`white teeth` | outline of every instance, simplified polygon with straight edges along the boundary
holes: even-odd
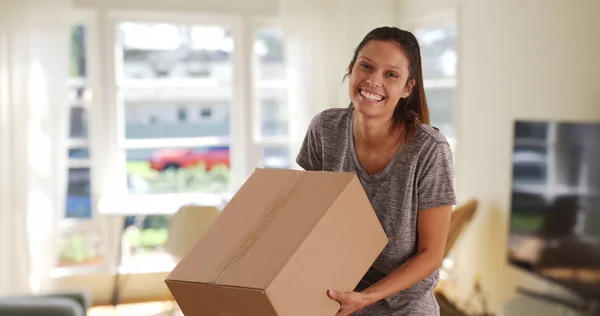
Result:
[[[366,92],[362,90],[360,90],[360,94],[370,100],[376,102],[380,101],[384,98],[383,97],[379,95]]]

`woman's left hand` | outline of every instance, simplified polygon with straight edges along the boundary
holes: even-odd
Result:
[[[341,292],[332,290],[328,290],[328,296],[333,299],[339,302],[341,306],[336,316],[348,316],[353,314],[353,313],[362,309],[369,305],[367,297],[363,293],[357,292]]]

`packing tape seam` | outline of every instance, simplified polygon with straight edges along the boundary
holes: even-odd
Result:
[[[213,283],[217,283],[219,279],[223,276],[225,272],[241,258],[242,258],[251,247],[259,238],[272,221],[279,213],[297,187],[298,183],[306,172],[299,171],[294,173],[279,191],[268,205],[266,210],[261,216],[254,227],[241,239],[227,258],[222,263],[212,276]]]

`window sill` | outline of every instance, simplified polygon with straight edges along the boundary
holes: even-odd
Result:
[[[99,201],[99,213],[105,215],[170,215],[175,213],[184,205],[215,206],[220,209],[228,202],[232,195],[229,193],[213,194],[203,193],[197,193],[193,194],[171,194],[141,195],[137,196],[131,195],[127,196],[104,198]]]
[[[177,263],[172,257],[166,254],[155,254],[151,255],[143,255],[132,258],[126,263],[121,265],[118,270],[120,275],[157,273],[167,273],[172,271],[175,267]],[[100,274],[113,274],[107,265],[87,265],[85,266],[59,267],[52,269],[50,274],[52,279],[56,279],[81,275]]]

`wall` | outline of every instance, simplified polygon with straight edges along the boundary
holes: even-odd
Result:
[[[512,123],[517,118],[600,121],[600,37],[593,35],[600,27],[600,2],[595,0],[566,1],[558,0],[511,0],[497,1],[463,0],[456,3],[459,31],[459,68],[457,180],[461,198],[477,197],[481,202],[479,213],[460,243],[456,259],[460,293],[463,297],[470,294],[474,277],[479,274],[492,310],[499,312],[513,298],[517,286],[559,293],[557,288],[514,269],[506,265],[505,254],[509,215],[508,211],[511,167]],[[430,16],[449,8],[447,2],[439,0],[419,1],[419,5],[407,0],[398,7],[398,23],[423,16]]]
[[[127,9],[151,11],[180,11],[198,13],[198,12],[217,13],[242,13],[246,14],[275,15],[279,7],[279,0],[204,0],[200,1],[186,0],[174,0],[170,1],[158,0],[73,0],[75,7],[82,8],[97,8],[118,9],[129,10]]]
[[[410,29],[414,23],[424,23],[442,19],[447,19],[449,15],[456,13],[457,5],[457,0],[421,0],[417,1],[403,0],[399,0],[397,6],[396,14],[397,22],[397,26],[403,28]]]

